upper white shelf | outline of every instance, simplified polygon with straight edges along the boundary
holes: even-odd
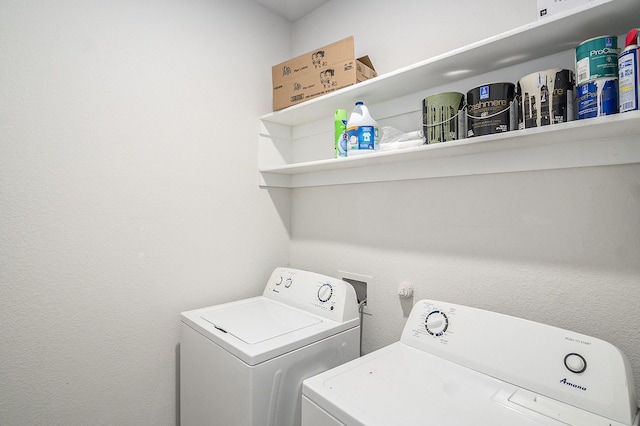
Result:
[[[260,185],[268,187],[300,188],[304,187],[514,172],[640,163],[640,110],[626,113],[480,137],[341,159],[330,158],[311,161],[296,161],[297,154],[319,143],[325,147],[324,133],[317,136],[308,132],[309,124],[313,127],[327,118],[327,112],[362,99],[372,104],[395,100],[404,96],[432,89],[466,78],[477,76],[530,61],[540,60],[560,52],[570,51],[586,39],[604,34],[621,35],[640,23],[640,0],[592,0],[584,6],[549,17],[401,69],[280,111],[261,116],[263,127],[260,136]]]
[[[640,2],[636,0],[593,0],[578,8],[538,20],[534,22],[395,71],[285,109],[262,116],[260,120],[291,126],[295,126],[323,119],[328,112],[365,98],[370,105],[442,85],[464,78],[489,72],[515,64],[547,56],[577,47],[581,42],[594,36],[607,34],[620,35],[640,24]]]

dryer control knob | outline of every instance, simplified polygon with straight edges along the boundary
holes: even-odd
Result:
[[[442,336],[446,331],[448,327],[449,323],[448,317],[445,313],[438,310],[434,310],[428,314],[425,320],[425,327],[427,332],[433,336],[436,337]]]
[[[326,302],[332,297],[333,289],[331,285],[332,284],[326,283],[319,288],[318,293],[318,299],[322,302]]]
[[[566,355],[564,359],[564,363],[567,369],[572,372],[577,374],[581,373],[585,371],[587,366],[586,360],[580,355],[576,353],[571,353]]]

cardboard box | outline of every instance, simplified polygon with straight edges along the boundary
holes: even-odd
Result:
[[[542,18],[577,7],[588,3],[593,0],[537,0],[538,12],[538,19]]]
[[[295,58],[286,61],[272,67],[272,81],[274,84],[284,79],[295,77],[302,73],[306,73],[324,68],[337,63],[354,59],[354,37],[351,36],[344,39],[306,53]]]
[[[278,110],[348,86],[376,76],[378,76],[368,56],[354,59],[354,38],[352,36],[276,65],[272,69],[273,109]]]

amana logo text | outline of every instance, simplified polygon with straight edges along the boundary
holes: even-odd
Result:
[[[559,381],[561,382],[559,383],[564,384],[580,390],[585,391],[587,390],[587,388],[570,382],[565,378]]]

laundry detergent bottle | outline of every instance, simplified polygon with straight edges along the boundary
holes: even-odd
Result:
[[[347,157],[376,152],[379,150],[379,128],[377,123],[371,116],[367,107],[360,101],[355,104],[354,109],[349,117],[347,124],[347,134],[348,138],[347,147]]]

